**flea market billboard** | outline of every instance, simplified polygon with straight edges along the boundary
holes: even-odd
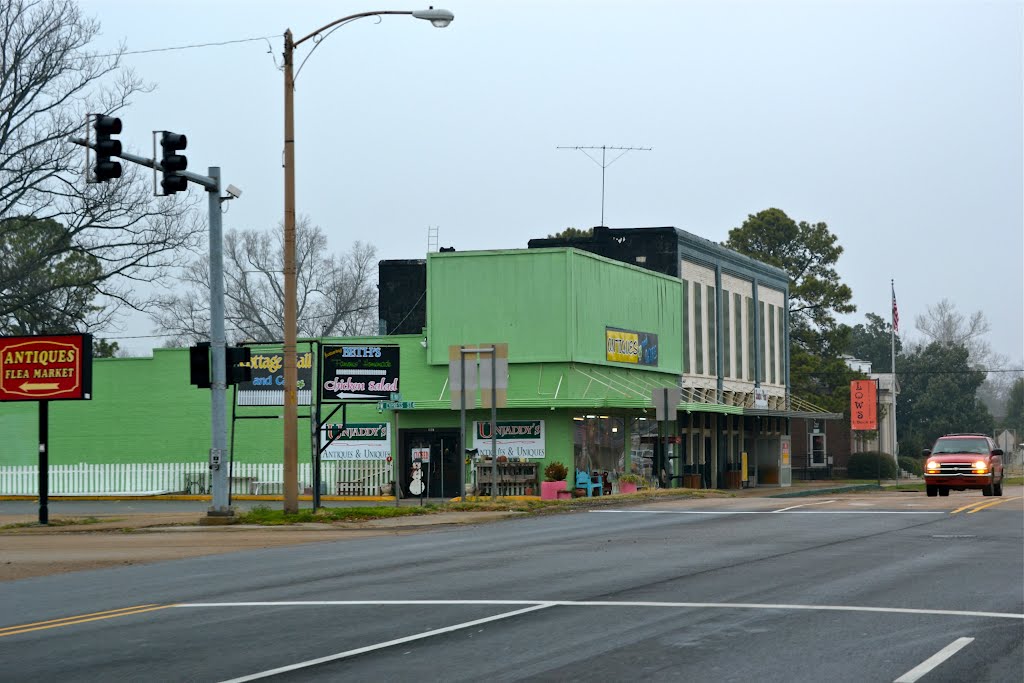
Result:
[[[74,335],[0,337],[0,401],[90,400],[92,392],[92,335]]]

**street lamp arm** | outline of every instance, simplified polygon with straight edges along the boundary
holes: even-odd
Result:
[[[371,16],[390,15],[412,15],[414,11],[374,11],[359,13],[344,17],[333,21],[323,26],[298,40],[292,43],[293,48],[334,26],[348,21]]]

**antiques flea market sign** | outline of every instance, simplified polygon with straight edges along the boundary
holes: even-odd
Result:
[[[91,335],[63,335],[59,336],[0,337],[0,401],[91,400],[91,377],[92,343]]]

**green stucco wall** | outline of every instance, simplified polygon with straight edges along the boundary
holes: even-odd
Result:
[[[619,367],[629,366],[605,360],[605,328],[610,327],[657,334],[661,351],[658,366],[644,369],[676,375],[681,373],[682,324],[681,280],[573,249],[535,249],[497,252],[448,252],[427,255],[429,363],[447,364],[449,345],[508,342],[510,363],[552,363],[581,362]]]

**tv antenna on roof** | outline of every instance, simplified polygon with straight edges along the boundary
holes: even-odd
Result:
[[[630,151],[651,151],[652,148],[603,146],[560,146],[555,149],[578,150],[584,153],[589,158],[601,167],[602,171],[601,180],[602,185],[601,198],[601,226],[605,225],[604,209],[605,201],[605,169],[620,158]],[[609,150],[616,152],[621,152],[610,161],[606,161],[606,154]],[[601,150],[601,159],[599,162],[591,153],[592,150]]]

